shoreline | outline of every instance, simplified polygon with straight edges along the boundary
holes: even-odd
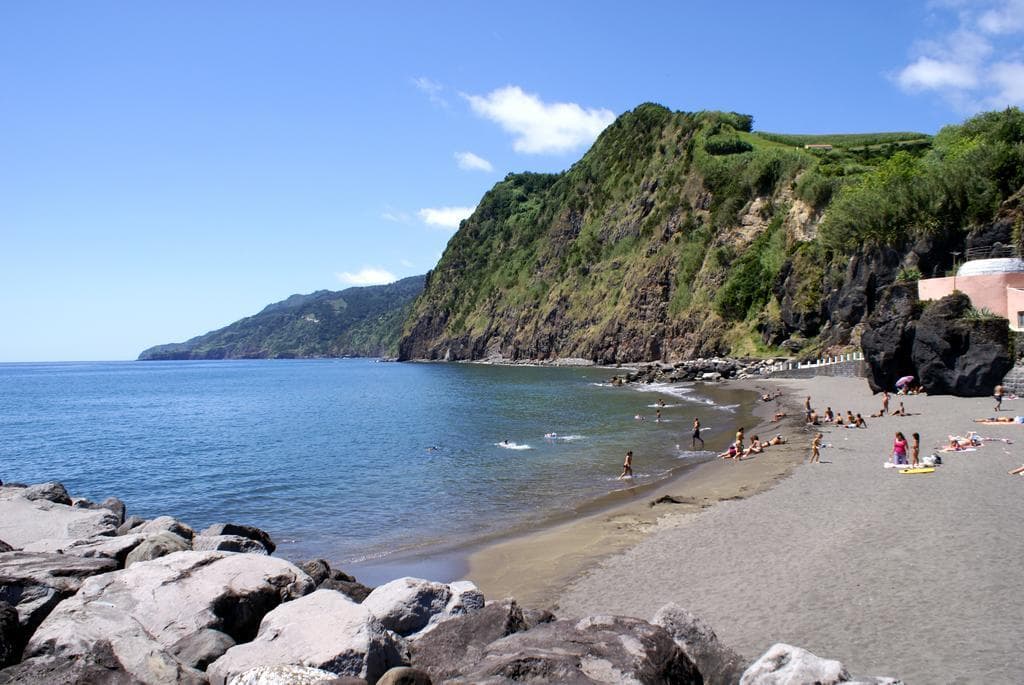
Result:
[[[760,455],[738,462],[711,457],[659,482],[615,492],[628,500],[598,507],[592,502],[576,511],[561,513],[536,530],[527,533],[511,531],[484,545],[476,545],[466,560],[466,577],[478,585],[487,596],[513,597],[526,606],[557,610],[560,592],[595,564],[634,547],[667,521],[696,514],[722,501],[748,498],[767,490],[788,476],[805,457],[803,445],[793,439],[804,430],[795,398],[786,394],[780,400],[788,415],[778,423],[770,420],[777,407],[776,402],[764,403],[758,397],[766,384],[776,383],[770,378],[725,381],[729,389],[751,392],[751,402],[737,418],[737,426],[752,416],[757,425],[746,434],[766,437],[782,433],[788,444],[772,446]]]

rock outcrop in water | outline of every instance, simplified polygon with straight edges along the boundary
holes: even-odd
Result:
[[[166,516],[115,532],[124,515],[123,504],[107,517],[80,519],[82,509],[65,502],[58,483],[32,487],[0,486],[0,520],[16,543],[0,555],[0,683],[68,683],[261,685],[487,683],[733,683],[822,682],[897,683],[894,679],[851,678],[843,665],[786,645],[777,645],[751,665],[719,641],[710,627],[678,606],[668,605],[650,621],[620,616],[596,616],[572,619],[522,609],[513,599],[488,602],[471,582],[440,583],[404,577],[370,590],[320,559],[298,565],[270,556],[275,546],[266,531],[238,524],[218,524],[195,536],[192,527]],[[150,546],[151,554],[131,561],[126,551],[171,536],[179,541],[175,547]],[[196,550],[226,537],[242,551]],[[29,530],[57,535],[30,541],[16,532],[34,518]],[[47,492],[51,499],[28,499]]]

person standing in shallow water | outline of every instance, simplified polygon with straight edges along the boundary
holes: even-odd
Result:
[[[696,449],[696,442],[700,441],[702,450],[704,447],[704,441],[700,435],[701,429],[699,418],[695,417],[693,423],[693,430],[691,444],[692,449]]]
[[[626,452],[625,459],[623,465],[623,470],[618,479],[620,480],[627,477],[632,478],[633,474],[632,469],[633,452],[631,450]]]

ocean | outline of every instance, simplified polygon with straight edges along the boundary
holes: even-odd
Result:
[[[607,381],[617,371],[597,368],[510,367],[469,364],[380,363],[366,359],[0,364],[0,478],[7,482],[62,481],[73,496],[100,501],[110,495],[124,499],[129,513],[148,518],[168,514],[199,529],[216,522],[250,523],[268,531],[279,545],[277,555],[296,560],[321,557],[371,583],[384,582],[406,567],[442,581],[458,574],[447,552],[576,514],[609,496],[631,493],[712,457],[710,450],[723,449],[741,419],[747,394],[708,384],[611,387]],[[709,452],[689,450],[693,417],[701,418]],[[634,452],[634,479],[617,481],[626,449]]]

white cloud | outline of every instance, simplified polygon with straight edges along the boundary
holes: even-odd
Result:
[[[507,86],[493,91],[485,96],[462,94],[475,113],[497,123],[505,130],[514,135],[513,148],[518,152],[531,154],[558,153],[569,151],[591,143],[616,117],[608,109],[585,109],[576,103],[545,103],[536,95],[527,93],[517,86]]]
[[[376,285],[390,283],[397,280],[396,276],[386,270],[372,267],[366,267],[355,273],[345,272],[335,273],[338,280],[345,284],[359,286]]]
[[[387,207],[381,214],[380,217],[385,220],[397,223],[409,223],[411,220],[411,216],[406,212]]]
[[[457,229],[461,221],[469,217],[475,209],[475,207],[442,207],[440,208],[426,208],[419,210],[418,215],[428,225],[446,228]]]
[[[489,161],[471,152],[458,152],[454,155],[460,168],[466,170],[477,170],[487,172],[493,171],[493,166]]]
[[[1021,61],[1021,47],[1024,36],[1024,0],[982,0],[978,2],[947,1],[931,5],[953,13],[957,28],[947,33],[919,43],[916,47],[917,57],[895,74],[894,80],[904,90],[910,92],[932,91],[940,95],[955,108],[965,113],[972,113],[982,108],[995,108],[1024,104],[1024,65]],[[1001,61],[995,61],[993,55],[998,55]]]
[[[440,94],[445,90],[442,85],[426,77],[419,77],[412,79],[413,85],[419,90],[427,95],[430,101],[436,105],[443,107],[447,107],[449,102]]]
[[[897,77],[899,83],[905,90],[940,90],[948,88],[966,89],[974,87],[977,82],[977,78],[972,67],[967,65],[941,61],[925,57],[921,57],[915,62],[904,68]]]

